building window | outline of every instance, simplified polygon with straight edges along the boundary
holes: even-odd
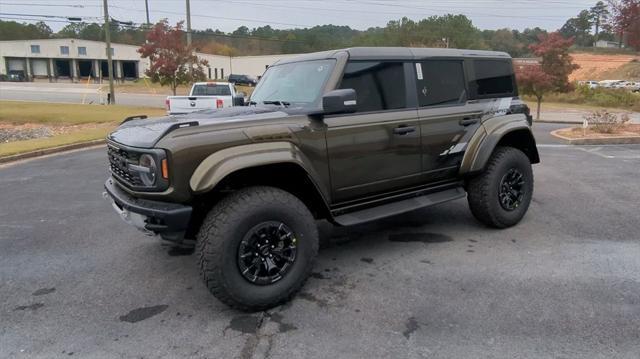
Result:
[[[111,55],[113,56],[115,54],[114,49],[115,48],[110,48]],[[106,50],[105,48],[105,52],[106,54]]]
[[[460,103],[466,99],[466,93],[464,73],[462,61],[456,60],[428,60],[416,63],[417,84],[418,98],[420,107],[427,106],[453,104]]]
[[[86,47],[78,47],[78,55],[87,55]]]
[[[31,51],[31,53],[38,54],[36,53],[40,53],[40,45],[30,45]]]
[[[218,79],[218,68],[214,68],[215,78],[216,79]]]
[[[221,79],[224,79],[224,69],[222,68],[220,69],[221,75]]]
[[[406,104],[405,78],[402,62],[365,62],[349,62],[346,67],[344,73],[340,86],[341,89],[355,89],[358,98],[357,107],[358,112],[365,112],[404,108]]]
[[[60,46],[60,54],[63,55],[69,55],[69,47],[67,46]]]

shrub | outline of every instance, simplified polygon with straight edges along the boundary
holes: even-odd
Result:
[[[620,116],[618,116],[605,110],[599,111],[594,111],[584,117],[592,127],[594,131],[601,133],[605,133],[609,134],[614,133],[620,129],[629,119],[628,115],[624,114]]]

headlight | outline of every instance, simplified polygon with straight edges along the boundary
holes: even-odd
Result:
[[[145,186],[151,187],[155,185],[156,181],[157,173],[157,167],[156,163],[154,159],[151,155],[147,154],[142,154],[139,159],[139,170],[140,178]]]

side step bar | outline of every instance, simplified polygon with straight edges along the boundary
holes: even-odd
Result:
[[[409,198],[390,203],[345,214],[334,217],[334,221],[338,224],[344,226],[349,226],[363,223],[407,212],[453,200],[466,197],[466,193],[462,187],[457,187],[416,197]]]

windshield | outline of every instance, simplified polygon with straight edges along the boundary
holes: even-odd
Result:
[[[286,103],[301,106],[309,106],[315,104],[318,100],[321,94],[325,84],[335,64],[335,60],[317,60],[315,61],[309,61],[289,63],[273,66],[267,70],[257,86],[251,97],[251,101],[258,104],[265,103]]]
[[[231,93],[229,85],[215,84],[204,84],[200,85],[194,85],[192,93],[193,96],[231,96]]]

